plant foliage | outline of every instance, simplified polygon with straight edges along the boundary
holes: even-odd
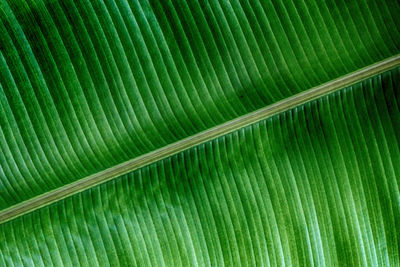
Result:
[[[103,0],[0,0],[0,211],[106,169],[294,95],[397,54],[400,50],[400,3],[393,0],[276,1],[212,0],[189,1]],[[280,266],[373,266],[400,265],[400,197],[399,193],[400,161],[400,69],[396,68],[359,83],[190,149],[0,225],[0,265],[166,266],[257,266],[261,265]]]

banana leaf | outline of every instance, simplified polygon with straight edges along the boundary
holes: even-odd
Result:
[[[400,45],[400,4],[396,1],[298,1],[294,2],[286,1],[163,1],[111,0],[97,1],[1,0],[0,11],[0,82],[0,148],[0,209],[3,209],[154,150],[285,98],[399,53]]]
[[[4,223],[2,213],[119,165],[223,124],[294,96],[399,54],[400,50],[400,2],[393,0],[262,1],[228,0],[173,1],[118,0],[0,0],[0,237],[0,265],[135,266],[264,266],[375,266],[400,265],[399,228],[400,127],[399,98],[400,69],[397,67],[295,107],[160,160],[100,185],[78,188],[66,199],[58,198],[50,205],[25,211],[24,215]]]
[[[293,266],[398,266],[400,262],[399,250],[400,208],[399,180],[400,174],[400,67],[357,84],[190,149],[6,223],[0,226],[0,265],[127,266],[131,265],[144,266]]]

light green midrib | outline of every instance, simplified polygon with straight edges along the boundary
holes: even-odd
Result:
[[[400,65],[400,54],[394,56],[346,75],[282,100],[270,105],[214,127],[156,150],[99,172],[53,190],[37,196],[0,211],[0,224],[55,202],[130,172],[178,153],[221,136],[280,113],[333,92],[389,70]]]

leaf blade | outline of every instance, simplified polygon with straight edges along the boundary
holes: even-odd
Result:
[[[50,248],[57,243],[63,257],[49,260],[53,262],[69,260],[67,252],[76,250],[80,258],[75,257],[74,264],[80,264],[86,253],[90,253],[94,264],[121,264],[134,261],[139,265],[230,265],[234,264],[295,265],[395,265],[399,263],[398,220],[400,216],[398,181],[400,166],[396,163],[400,158],[399,141],[400,125],[395,123],[400,119],[398,96],[400,69],[396,68],[349,87],[188,150],[9,222],[0,225],[0,232],[8,241],[0,243],[1,258],[10,257],[13,263],[24,256],[18,247],[35,242]],[[36,225],[37,231],[26,232],[31,238],[25,238],[19,235],[10,236],[10,230],[22,229],[25,224]],[[40,255],[40,249],[29,249],[29,253]],[[37,224],[42,219],[48,223]]]
[[[298,3],[256,2],[251,4],[240,2],[171,3],[116,1],[93,2],[53,1],[2,1],[1,22],[1,41],[3,50],[1,54],[1,146],[1,188],[0,208],[3,209],[159,148],[309,88],[398,53],[399,25],[394,18],[400,13],[399,5],[386,0],[378,7],[371,2],[361,3],[343,3],[339,1],[329,4],[317,2]],[[359,16],[360,10],[367,11],[371,19],[365,20]],[[307,18],[304,23],[299,23],[298,15]],[[376,28],[383,23],[388,26]]]

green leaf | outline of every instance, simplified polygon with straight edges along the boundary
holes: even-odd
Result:
[[[399,200],[400,154],[400,55],[400,2],[393,0],[274,1],[214,0],[187,1],[183,0],[0,0],[0,241],[0,265],[136,266],[260,266],[379,266],[400,266],[400,204]],[[258,117],[245,123],[231,123],[249,116]],[[167,149],[185,141],[186,145],[178,149]],[[101,185],[94,179],[105,180],[115,178]],[[135,172],[129,162],[138,161]],[[327,94],[350,84],[354,84],[341,90]],[[42,201],[51,194],[51,201]]]
[[[0,264],[93,266],[97,265],[180,266],[235,266],[239,265],[304,266],[398,266],[400,262],[399,250],[400,208],[399,199],[400,145],[400,68],[390,71],[244,128],[151,165],[6,223],[0,226]]]
[[[153,1],[111,0],[97,1],[1,0],[0,11],[0,82],[0,165],[0,209],[6,208],[167,145],[323,83],[399,53],[400,35],[400,4],[396,1],[310,1],[293,3],[288,1]]]

